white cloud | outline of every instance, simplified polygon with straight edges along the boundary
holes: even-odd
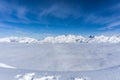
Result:
[[[12,5],[14,4],[10,3],[4,1],[0,1],[0,11],[1,15],[0,13],[1,17],[1,21],[0,19],[1,22],[5,21],[17,23],[23,22],[21,23],[27,23],[31,22],[31,20],[27,18],[26,14],[27,14],[28,9],[26,7],[17,5]],[[18,19],[13,18],[16,17]],[[11,17],[11,15],[12,15],[12,16]],[[15,17],[13,17],[13,16],[14,16]]]
[[[41,12],[39,16],[41,17],[44,16],[51,15],[56,17],[61,18],[63,19],[68,17],[71,16],[74,18],[77,18],[81,16],[80,12],[75,9],[73,12],[73,9],[75,8],[73,8],[69,6],[69,7],[65,5],[60,4],[62,5],[60,6],[59,4],[55,4],[51,6],[47,8],[46,8]],[[63,7],[65,8],[61,8],[61,6]]]
[[[107,25],[107,26],[99,28],[98,30],[110,30],[117,27],[120,27],[120,22],[119,21],[117,22],[112,22],[108,24]]]
[[[115,22],[110,24],[105,28],[110,29],[114,29],[112,28],[116,27],[120,26],[120,22]]]

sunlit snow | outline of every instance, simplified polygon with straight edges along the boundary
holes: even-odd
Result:
[[[85,37],[78,35],[79,36],[73,35],[58,35],[60,36],[56,36],[52,37],[54,36],[49,36],[43,39],[39,40],[33,38],[25,37],[10,37],[0,38],[0,42],[2,43],[3,42],[8,42],[6,43],[10,42],[23,43],[120,43],[120,36],[104,36],[104,35],[89,37]]]
[[[0,63],[0,67],[3,68],[11,68],[15,69],[16,67],[11,66],[3,63]]]
[[[69,36],[61,35],[63,36],[50,37],[40,40],[35,39],[26,37],[14,37],[0,38],[0,79],[5,80],[56,80],[119,80],[120,69],[119,64],[120,66],[120,48],[120,37],[118,36],[110,36],[112,37],[104,36],[91,36],[87,38],[86,37],[71,35],[67,35]]]

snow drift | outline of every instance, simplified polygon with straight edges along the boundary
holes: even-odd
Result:
[[[2,63],[0,63],[0,67],[3,68],[10,68],[15,69],[17,68],[12,66]]]

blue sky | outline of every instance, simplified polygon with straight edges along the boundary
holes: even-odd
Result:
[[[120,0],[0,0],[0,37],[13,36],[21,36],[38,37],[36,38],[52,35],[70,34],[79,35],[99,35],[103,34],[108,35],[120,35],[119,33],[120,31]]]

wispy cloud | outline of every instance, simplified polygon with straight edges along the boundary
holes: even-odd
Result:
[[[53,4],[53,5],[49,7],[44,9],[44,11],[43,9],[41,13],[40,11],[40,17],[45,16],[52,15],[52,16],[64,19],[69,17],[70,16],[74,17],[72,18],[78,17],[82,14],[79,13],[81,12],[75,9],[70,6],[61,4],[61,5],[57,4]],[[63,8],[60,7],[62,6]]]
[[[112,22],[114,23],[110,23],[106,26],[98,29],[101,30],[110,30],[115,28],[120,27],[120,22]]]
[[[99,24],[103,27],[98,28],[98,30],[112,30],[112,29],[120,27],[120,14],[119,16],[120,12],[119,10],[120,8],[120,4],[116,4],[112,6],[105,9],[102,10],[104,11],[95,12],[97,13],[92,13],[86,16],[85,16],[84,20],[87,22],[90,22],[94,24],[98,24],[97,25]]]
[[[7,25],[8,27],[7,23],[10,25],[15,24],[13,25],[18,25],[18,29],[19,27],[19,25],[23,25],[22,27],[27,29],[29,28],[23,26],[27,26],[32,27],[31,30],[30,28],[31,32],[34,25],[35,27],[33,30],[36,30],[40,29],[39,31],[44,29],[47,32],[51,31],[51,33],[55,31],[55,35],[58,32],[63,33],[61,32],[67,33],[63,31],[62,32],[63,28],[67,28],[69,27],[70,32],[77,33],[81,32],[84,33],[83,31],[86,31],[86,28],[88,33],[91,32],[90,30],[94,30],[98,29],[98,31],[106,30],[110,30],[116,28],[118,28],[120,24],[119,22],[120,18],[120,13],[119,8],[120,10],[120,4],[115,2],[116,3],[110,3],[114,0],[98,0],[98,2],[93,0],[92,1],[86,0],[85,1],[81,0],[60,0],[62,1],[56,0],[33,0],[12,0],[12,2],[10,2],[6,0],[1,0],[0,3],[0,23],[4,25],[1,26]],[[88,29],[93,25],[96,25],[89,30]],[[36,29],[36,27],[36,25],[40,27],[38,29]],[[49,28],[42,28],[44,27],[48,26],[47,27]],[[57,31],[53,29],[57,29],[59,31]],[[73,31],[73,26],[75,31]],[[98,27],[95,26],[97,25]],[[51,30],[46,30],[49,29]],[[51,26],[52,24],[52,28]],[[35,32],[37,31],[33,31]],[[56,27],[58,28],[55,28]]]
[[[14,28],[12,26],[0,23],[0,28]]]
[[[23,7],[25,6],[14,5],[14,4],[3,1],[0,1],[0,17],[1,17],[0,21],[2,22],[3,21],[15,22],[19,21],[17,22],[22,22],[29,21],[29,20],[26,15],[27,13],[27,8]]]

